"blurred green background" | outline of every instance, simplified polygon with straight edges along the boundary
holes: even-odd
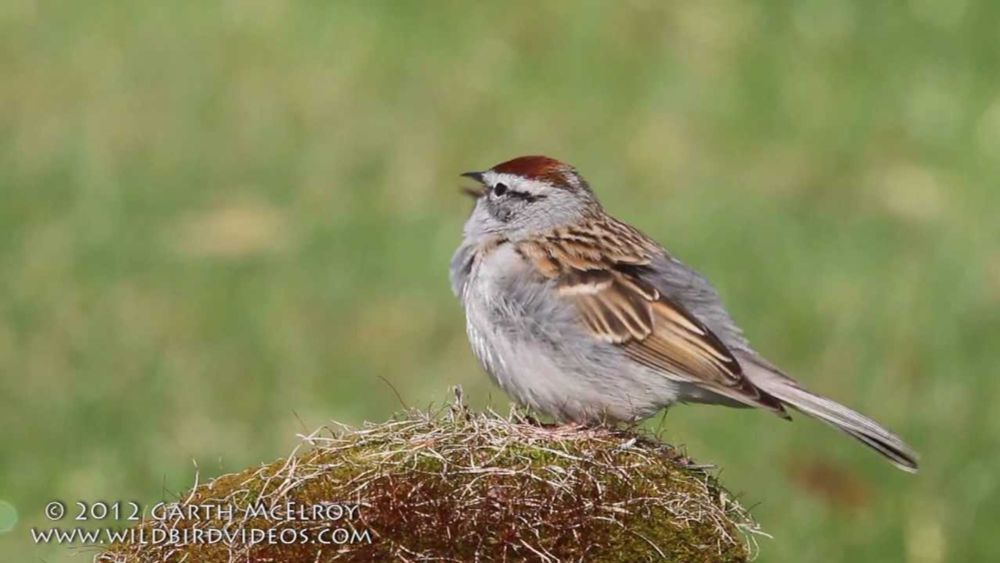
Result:
[[[463,314],[448,288],[447,265],[471,202],[457,194],[458,174],[523,154],[544,153],[578,165],[613,214],[634,223],[714,280],[756,346],[812,388],[883,420],[922,453],[922,472],[907,476],[843,436],[803,417],[789,425],[761,412],[684,406],[649,424],[701,461],[712,461],[775,538],[762,543],[762,561],[1000,561],[1000,447],[1000,353],[1000,4],[987,1],[748,1],[495,3],[451,2],[46,2],[2,0],[0,10],[0,549],[6,561],[69,561],[73,549],[32,545],[26,528],[45,525],[41,508],[47,500],[160,500],[192,485],[197,464],[203,479],[285,455],[304,433],[328,421],[384,420],[401,407],[387,379],[410,406],[445,401],[451,384],[462,384],[472,404],[507,410],[507,399],[482,374],[466,344]]]

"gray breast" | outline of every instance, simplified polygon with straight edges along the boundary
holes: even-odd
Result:
[[[594,420],[607,416],[620,419],[632,419],[647,416],[674,398],[673,385],[663,377],[629,361],[617,347],[594,339],[584,328],[575,309],[557,296],[551,280],[545,279],[528,266],[510,245],[503,245],[474,261],[461,294],[467,315],[467,331],[473,350],[491,377],[516,401],[558,418],[581,421]]]

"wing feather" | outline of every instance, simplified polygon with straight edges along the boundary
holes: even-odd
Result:
[[[663,252],[656,244],[634,229],[611,219],[596,219],[591,224],[552,231],[537,239],[518,243],[517,248],[542,276],[555,280],[558,294],[575,305],[584,322],[595,338],[621,347],[632,360],[675,380],[692,383],[745,404],[764,407],[785,416],[781,402],[754,386],[744,374],[737,359],[718,337],[682,305],[666,297],[642,275],[657,252]]]

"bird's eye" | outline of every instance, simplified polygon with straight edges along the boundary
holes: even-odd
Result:
[[[508,188],[505,184],[501,183],[497,183],[493,188],[493,194],[496,196],[502,196],[506,193]]]

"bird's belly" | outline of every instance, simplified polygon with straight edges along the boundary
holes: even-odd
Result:
[[[467,333],[474,352],[492,379],[517,402],[558,419],[585,423],[603,420],[635,420],[648,417],[677,399],[677,384],[626,359],[616,347],[595,340],[583,332],[571,311],[560,310],[551,304],[526,302],[511,302],[505,298],[474,292],[466,295]]]

